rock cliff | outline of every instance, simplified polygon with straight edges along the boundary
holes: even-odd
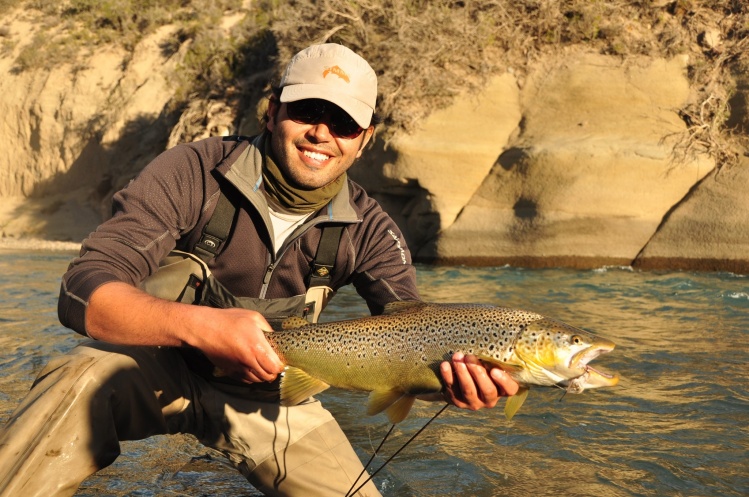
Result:
[[[631,265],[643,268],[722,270],[749,273],[749,200],[744,191],[749,180],[749,158],[728,164],[716,163],[714,156],[699,152],[679,154],[688,125],[679,112],[694,95],[687,72],[691,62],[688,54],[666,57],[600,55],[582,46],[561,48],[534,61],[521,73],[509,70],[490,79],[481,91],[458,94],[449,106],[434,111],[413,131],[378,140],[352,171],[352,178],[366,186],[400,224],[417,260],[432,262],[590,268],[605,265]],[[166,146],[180,116],[169,109],[173,91],[169,77],[185,52],[160,49],[175,34],[168,25],[142,40],[132,52],[110,47],[92,49],[84,61],[29,71],[18,71],[13,64],[24,43],[40,28],[16,12],[8,15],[4,37],[20,41],[0,55],[0,142],[7,153],[0,155],[0,230],[5,240],[29,238],[79,241],[108,216],[110,197]],[[749,79],[737,73],[728,123],[741,133],[748,133]],[[225,112],[220,125],[203,125],[218,132],[245,132],[250,128],[236,129],[236,109]]]
[[[633,265],[649,269],[666,268],[748,271],[749,248],[749,203],[741,191],[749,173],[747,160],[718,170],[713,159],[704,154],[678,158],[673,153],[687,126],[677,113],[693,94],[686,75],[688,56],[669,59],[608,57],[581,51],[556,52],[537,62],[523,82],[509,74],[497,78],[478,95],[465,95],[448,108],[434,113],[419,131],[393,140],[354,172],[354,177],[367,184],[407,230],[410,243],[420,260],[473,264],[507,264],[527,266],[564,266],[586,268],[607,265]],[[744,123],[746,114],[737,104],[733,118]]]
[[[45,26],[40,22],[31,22],[23,11],[16,11],[8,16],[4,37],[19,42],[0,56],[0,143],[6,152],[0,156],[0,236],[16,238],[26,237],[79,242],[109,215],[111,195],[127,183],[145,164],[165,147],[173,119],[165,113],[172,94],[167,83],[167,77],[180,55],[165,56],[159,44],[174,33],[173,27],[166,27],[146,39],[131,53],[115,46],[100,47],[71,62],[35,70],[19,71],[15,64],[18,55]]]

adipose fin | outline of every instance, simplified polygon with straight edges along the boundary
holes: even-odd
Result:
[[[286,319],[282,322],[282,329],[285,330],[300,328],[306,326],[310,324],[308,321],[303,318],[297,316],[293,316]]]

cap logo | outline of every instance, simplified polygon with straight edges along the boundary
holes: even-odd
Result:
[[[350,78],[338,65],[330,67],[326,67],[322,74],[324,79],[330,74],[334,74],[348,83],[350,83]]]

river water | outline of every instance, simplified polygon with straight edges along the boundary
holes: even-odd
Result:
[[[418,266],[422,298],[436,302],[481,302],[532,310],[611,338],[618,348],[593,363],[622,375],[619,386],[563,396],[559,389],[534,389],[513,421],[506,421],[501,408],[472,412],[449,408],[374,478],[384,496],[749,496],[749,277],[730,274],[648,273],[619,268],[579,271],[556,269],[530,270],[505,267],[479,268]],[[75,346],[79,337],[59,324],[55,313],[60,277],[74,253],[62,251],[0,251],[0,363],[0,421],[5,421],[48,359]],[[76,496],[254,496],[258,494],[224,461],[189,437],[156,437],[147,441],[123,443],[123,454],[113,465],[84,482]],[[318,396],[338,419],[364,461],[389,428],[385,417],[365,415],[366,394],[331,389]],[[377,467],[438,410],[438,404],[418,402],[410,416],[395,429],[373,466]],[[366,307],[352,291],[343,291],[330,303],[325,320],[339,320],[367,315]]]

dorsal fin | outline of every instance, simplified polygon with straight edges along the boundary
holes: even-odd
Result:
[[[414,301],[401,301],[391,302],[385,305],[383,314],[387,315],[399,313],[417,309],[427,305],[425,302],[413,300]]]

